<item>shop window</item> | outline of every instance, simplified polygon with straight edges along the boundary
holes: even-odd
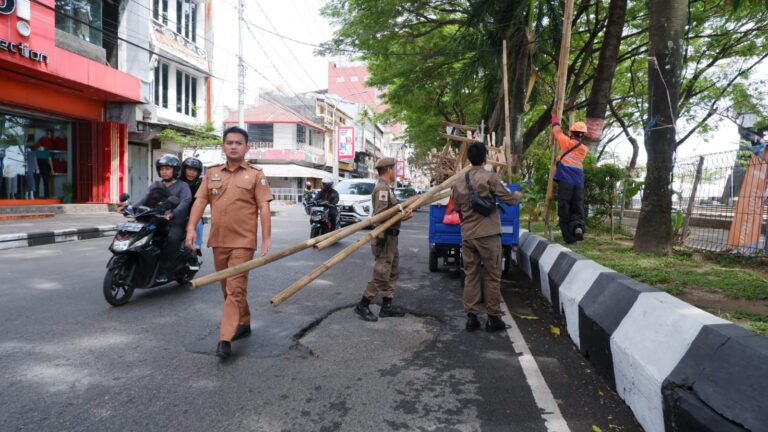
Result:
[[[358,81],[358,77],[353,75],[353,76],[350,77],[350,81],[352,82],[356,82]]]
[[[102,0],[55,0],[55,6],[56,15],[55,22],[56,28],[63,31],[76,36],[95,45],[102,46]]]
[[[305,126],[300,124],[297,124],[296,137],[296,142],[302,144],[306,143],[306,137],[307,131]]]
[[[65,201],[72,199],[72,180],[70,160],[72,151],[71,142],[71,124],[66,122],[0,112],[0,187],[0,199],[59,198]]]
[[[260,143],[272,143],[273,139],[274,129],[273,124],[248,124],[248,130],[249,138],[251,142]]]
[[[164,108],[168,108],[168,87],[169,65],[164,63],[160,63],[155,67],[154,86],[154,104],[157,106],[161,106]]]
[[[344,76],[339,76],[336,78],[336,82],[339,83],[343,83],[345,81]]]

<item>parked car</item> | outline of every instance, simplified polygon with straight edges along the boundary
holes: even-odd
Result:
[[[371,217],[372,207],[372,195],[376,182],[374,179],[348,179],[340,182],[334,187],[339,194],[339,200],[338,207],[340,219],[340,226],[348,225],[362,221]]]

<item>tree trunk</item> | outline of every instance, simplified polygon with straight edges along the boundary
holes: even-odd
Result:
[[[651,123],[645,135],[645,147],[648,155],[647,170],[640,214],[634,244],[634,251],[663,255],[671,253],[672,228],[671,224],[672,204],[671,175],[673,167],[673,157],[676,147],[676,131],[675,127],[681,82],[683,43],[688,16],[688,0],[648,0],[649,14],[649,118]]]
[[[602,137],[602,132],[605,121],[607,106],[611,96],[612,83],[617,65],[618,57],[627,10],[627,0],[611,0],[608,11],[608,18],[601,48],[595,76],[587,104],[586,121],[588,132],[586,138],[591,149],[595,150]]]

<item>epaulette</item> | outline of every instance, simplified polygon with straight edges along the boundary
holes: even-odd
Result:
[[[254,164],[248,164],[250,167],[259,171],[263,171],[264,170],[260,167]]]
[[[224,163],[218,163],[220,164],[215,164],[207,167],[207,169],[219,167],[221,167],[225,165]]]

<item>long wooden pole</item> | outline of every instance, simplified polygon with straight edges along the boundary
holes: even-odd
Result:
[[[287,288],[275,295],[270,302],[273,306],[277,306],[284,302],[328,270],[345,259],[361,247],[369,242],[374,238],[382,233],[394,224],[402,219],[403,214],[399,213],[385,222],[381,224],[369,233],[358,240],[322,264]],[[420,203],[423,205],[442,199],[444,196],[432,196],[430,200]]]
[[[266,256],[257,258],[241,264],[216,272],[195,279],[190,282],[189,289],[193,290],[201,287],[254,269],[302,251],[343,232],[349,231],[348,235],[387,219],[399,211],[399,208],[394,208],[375,216],[339,230],[331,232],[305,241],[291,246]],[[405,203],[414,203],[419,197],[411,197]]]
[[[507,177],[507,181],[511,181],[512,173],[513,172],[512,168],[511,135],[511,129],[509,107],[508,71],[507,46],[507,42],[505,38],[502,42],[502,54],[503,66],[502,70],[503,80],[504,108],[505,117],[504,138],[503,146],[505,147],[505,157],[507,166],[506,171]]]
[[[574,0],[565,0],[565,5],[563,21],[563,31],[559,57],[555,98],[554,105],[555,110],[558,120],[562,117],[565,95],[567,84],[567,75],[569,63],[569,56],[571,41],[571,32],[573,16]],[[545,223],[550,233],[553,232],[551,221],[551,212],[550,210],[553,197],[554,181],[554,177],[556,169],[556,165],[559,158],[559,153],[553,137],[550,133],[549,144],[552,150],[552,158],[549,173],[545,203],[544,217]]]
[[[431,202],[433,197],[440,192],[450,187],[453,183],[467,172],[471,168],[468,166],[463,169],[439,185],[435,186],[426,193],[420,196],[416,197],[417,199],[411,203],[405,202],[401,207],[411,210],[422,207],[424,203]],[[334,244],[340,240],[362,229],[364,227],[356,227],[353,229],[346,230],[314,245],[316,250],[322,250]],[[400,209],[399,207],[394,207],[382,213],[387,213],[392,214]],[[373,223],[377,223],[386,218],[379,218]]]

